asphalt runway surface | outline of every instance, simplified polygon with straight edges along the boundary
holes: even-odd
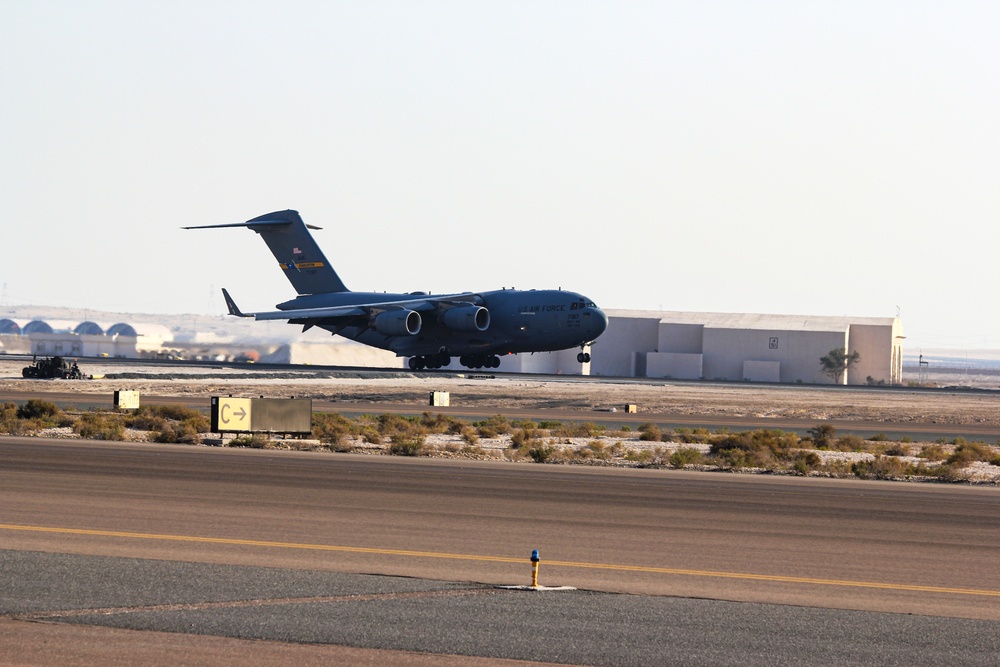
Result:
[[[84,650],[106,651],[115,646],[135,658],[154,645],[175,656],[243,655],[260,665],[337,659],[362,664],[468,664],[474,656],[493,664],[522,660],[569,664],[995,664],[1000,644],[1000,575],[995,565],[1000,543],[1000,494],[995,488],[396,458],[354,455],[2,437],[0,446],[0,641],[31,665]],[[580,589],[556,592],[497,590],[494,585],[529,584],[531,549],[541,550],[540,584]]]

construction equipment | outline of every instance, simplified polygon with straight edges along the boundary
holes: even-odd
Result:
[[[22,369],[22,377],[32,379],[85,379],[76,361],[70,363],[61,356],[42,358],[41,360],[35,359],[31,365]]]

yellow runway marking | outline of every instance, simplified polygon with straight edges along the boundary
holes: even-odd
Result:
[[[406,550],[237,539],[66,528],[0,524],[0,530],[152,540],[307,550],[460,560],[467,561],[523,564],[528,559],[507,557]],[[701,570],[694,570],[645,566],[546,560],[544,566],[570,568],[733,579],[756,581],[877,589],[916,592],[1000,597],[1000,591],[873,582],[828,579]]]

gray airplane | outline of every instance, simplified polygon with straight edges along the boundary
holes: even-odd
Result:
[[[501,355],[582,348],[576,359],[583,364],[591,360],[585,349],[607,329],[607,315],[590,300],[579,293],[560,290],[522,290],[506,289],[431,296],[425,292],[393,293],[352,292],[346,287],[307,230],[320,228],[305,224],[296,210],[268,213],[243,223],[184,227],[188,229],[243,227],[260,234],[299,296],[276,305],[277,311],[242,313],[226,289],[222,289],[230,315],[266,320],[283,320],[303,326],[303,332],[314,326],[362,343],[395,352],[398,357],[409,357],[408,366],[414,370],[447,367],[455,356],[468,368],[498,368]]]

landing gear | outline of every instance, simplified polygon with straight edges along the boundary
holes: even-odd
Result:
[[[577,361],[580,363],[589,363],[591,360],[591,354],[584,352],[582,352],[577,354]]]
[[[411,357],[408,362],[410,370],[437,369],[450,365],[451,361],[451,356],[443,352],[435,355],[423,355]]]
[[[460,363],[465,366],[472,369],[487,368],[498,368],[500,365],[500,360],[498,356],[494,355],[480,355],[463,355],[460,359]]]

